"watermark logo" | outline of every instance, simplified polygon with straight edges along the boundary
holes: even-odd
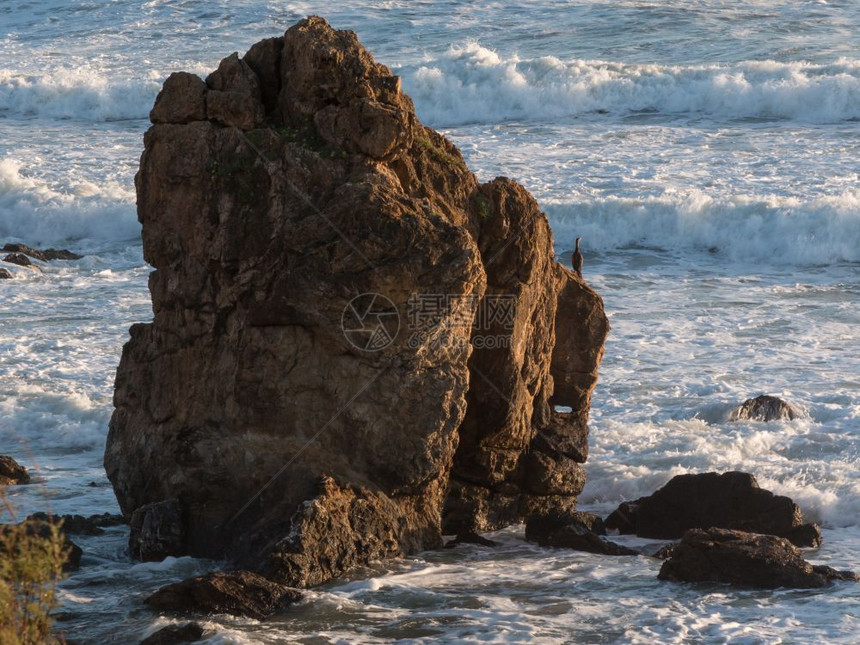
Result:
[[[515,326],[517,297],[509,294],[493,294],[480,298],[473,294],[413,293],[405,304],[406,325],[410,333],[405,343],[414,350],[423,347],[437,350],[470,345],[476,349],[510,348],[511,334]],[[343,311],[342,328],[346,339],[357,349],[367,352],[382,351],[393,343],[402,326],[397,306],[388,298],[378,293],[365,293],[353,298]]]
[[[383,295],[374,293],[365,293],[357,296],[350,301],[344,309],[342,317],[342,329],[345,336],[352,346],[362,351],[373,352],[383,350],[392,344],[400,329],[400,318],[398,310],[392,301]]]

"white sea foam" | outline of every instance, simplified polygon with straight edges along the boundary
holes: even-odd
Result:
[[[0,159],[0,242],[18,241],[37,246],[83,241],[118,241],[139,239],[139,225],[136,219],[133,191],[107,180],[101,187],[89,181],[74,183],[63,191],[50,185],[46,181],[27,175],[21,162],[10,158]]]
[[[591,249],[606,250],[636,245],[676,250],[709,250],[733,261],[804,265],[840,262],[860,262],[860,190],[851,189],[834,196],[825,196],[805,202],[795,197],[740,195],[729,198],[714,198],[696,188],[686,192],[640,199],[610,197],[599,199],[586,198],[572,203],[544,203],[560,247],[571,247],[575,237],[582,235]]]
[[[541,121],[597,112],[625,115],[632,113],[693,114],[729,119],[750,118],[787,119],[816,123],[828,123],[860,118],[860,60],[843,59],[825,66],[799,62],[752,61],[729,65],[643,65],[594,60],[562,60],[551,55],[532,59],[506,58],[476,43],[452,47],[446,55],[412,70],[403,70],[405,87],[415,101],[421,118],[434,125],[499,122],[509,120]]]
[[[35,74],[23,73],[13,69],[0,69],[0,116],[32,116],[92,121],[109,121],[147,118],[160,84],[153,74],[143,74],[136,78],[113,78],[98,69],[76,68],[58,68]]]

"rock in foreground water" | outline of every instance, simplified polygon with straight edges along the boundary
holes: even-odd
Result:
[[[782,420],[792,420],[802,415],[790,404],[776,397],[765,395],[761,395],[755,398],[748,399],[730,413],[730,421],[747,420],[763,421]]]
[[[202,614],[215,614],[222,613],[249,617],[261,620],[279,610],[299,601],[302,597],[301,592],[276,583],[252,572],[246,571],[233,571],[231,572],[215,572],[162,587],[146,599],[146,604],[160,611],[187,612]]]
[[[791,587],[798,588],[815,588],[824,586],[835,580],[857,581],[858,577],[850,572],[841,572],[825,566],[814,566],[804,560],[799,550],[784,538],[723,529],[712,528],[705,530],[694,529],[687,532],[661,567],[659,579],[686,582],[713,582],[764,588]]]

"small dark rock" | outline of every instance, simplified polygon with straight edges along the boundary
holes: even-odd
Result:
[[[24,526],[28,535],[44,538],[49,538],[51,535],[51,523],[37,519],[28,519],[16,526]],[[79,569],[82,554],[82,549],[73,542],[64,534],[64,545],[68,552],[67,562],[62,569],[67,572]],[[0,536],[5,531],[15,526],[11,524],[0,524]]]
[[[774,420],[792,420],[802,415],[788,403],[776,397],[766,395],[762,395],[755,398],[747,400],[730,413],[730,421],[745,420],[769,421]]]
[[[181,625],[171,625],[163,628],[141,641],[140,645],[177,645],[183,643],[194,642],[203,638],[205,631],[204,627],[196,623],[188,623]]]
[[[96,526],[102,528],[128,524],[123,516],[118,514],[103,513],[89,516],[87,519]]]
[[[605,555],[638,555],[638,552],[616,544],[605,539],[593,532],[573,514],[550,514],[530,518],[526,524],[526,539],[537,543],[542,546],[566,548]]]
[[[593,533],[603,536],[607,535],[606,527],[602,519],[598,515],[591,513],[578,511],[573,514],[574,519],[585,526]]]
[[[821,588],[834,580],[858,580],[851,572],[839,572],[827,567],[814,567],[803,559],[798,548],[784,538],[716,528],[706,530],[694,529],[686,533],[670,558],[663,563],[659,575],[662,580],[686,582],[715,582],[762,588],[790,587],[795,588]]]
[[[0,279],[13,279],[13,274],[6,269],[4,268],[0,268]]]
[[[807,547],[816,548],[822,545],[822,539],[820,527],[814,523],[809,523],[798,526],[782,535],[796,546],[801,547]]]
[[[622,534],[636,534],[636,518],[639,505],[638,502],[622,502],[617,509],[610,514],[605,521],[605,525],[606,529],[615,530]]]
[[[201,613],[206,614],[224,613],[263,619],[282,608],[299,601],[303,594],[298,590],[278,584],[253,572],[245,571],[232,572],[215,572],[169,585],[158,590],[146,599],[145,603],[158,610]]]
[[[64,260],[81,260],[83,256],[64,249],[56,249],[52,248],[41,251],[22,244],[7,243],[2,250],[2,252],[23,254],[30,257],[41,261]]]
[[[820,531],[816,525],[804,525],[800,509],[790,498],[776,495],[759,487],[754,475],[738,472],[678,475],[652,495],[635,501],[622,503],[606,520],[606,527],[624,533],[633,533],[641,537],[660,539],[678,539],[689,529],[717,527],[786,537],[799,546],[811,546],[820,544]]]
[[[101,535],[104,531],[90,520],[80,515],[71,514],[67,515],[50,515],[43,512],[40,512],[29,515],[27,519],[41,522],[62,523],[61,529],[67,534],[88,535]]]
[[[47,261],[47,259],[43,253],[31,247],[21,244],[8,243],[2,248],[2,252],[23,254],[38,260]]]
[[[41,268],[34,264],[32,262],[27,256],[20,253],[11,253],[3,258],[3,261],[9,263],[39,271],[41,271]]]
[[[498,543],[482,536],[475,532],[470,531],[459,533],[453,541],[452,540],[445,544],[445,548],[452,548],[460,544],[475,544],[487,547],[494,547],[498,546]]]
[[[0,485],[30,484],[30,477],[26,469],[9,456],[4,456],[0,455]]]
[[[132,557],[144,561],[159,561],[169,556],[182,556],[184,544],[184,534],[182,520],[182,509],[177,499],[170,499],[145,505],[135,510],[131,517],[130,524],[129,549]]]
[[[84,256],[72,252],[65,249],[59,249],[49,248],[42,252],[42,254],[47,261],[60,260],[66,260],[73,261],[82,259]]]
[[[831,567],[823,565],[813,565],[812,568],[815,573],[826,576],[829,579],[833,581],[837,581],[860,582],[860,574],[851,571],[837,570]]]

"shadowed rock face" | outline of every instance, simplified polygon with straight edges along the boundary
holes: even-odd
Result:
[[[401,92],[399,79],[373,60],[352,32],[332,30],[321,18],[308,18],[281,37],[260,41],[243,57],[231,54],[205,81],[186,72],[171,75],[155,102],[136,184],[146,260],[156,269],[150,276],[154,321],[133,326],[119,367],[105,465],[125,515],[145,505],[175,498],[182,508],[184,550],[195,555],[225,555],[292,585],[314,585],[371,560],[439,545],[444,509],[447,526],[467,530],[502,525],[546,509],[571,509],[584,482],[588,404],[608,327],[599,296],[554,259],[551,229],[534,199],[516,182],[502,178],[480,185],[452,144],[417,120],[411,100]],[[572,413],[555,414],[551,404],[570,406]]]
[[[716,528],[706,530],[694,529],[687,532],[661,567],[659,578],[664,580],[688,582],[715,582],[762,588],[793,587],[798,588],[815,588],[824,586],[835,580],[857,581],[858,577],[850,572],[843,572],[824,566],[813,566],[802,558],[801,552],[786,539],[770,535],[762,535]]]
[[[761,395],[745,401],[730,413],[730,421],[747,420],[767,421],[778,420],[792,420],[802,415],[790,404],[776,397],[765,395]]]
[[[771,492],[760,488],[753,474],[739,472],[690,474],[676,476],[652,495],[635,501],[622,503],[606,520],[606,527],[648,538],[665,539],[679,538],[689,529],[714,527],[783,536],[798,546],[818,546],[821,540],[819,527],[813,524],[804,524],[800,508],[788,497],[775,495]]]

